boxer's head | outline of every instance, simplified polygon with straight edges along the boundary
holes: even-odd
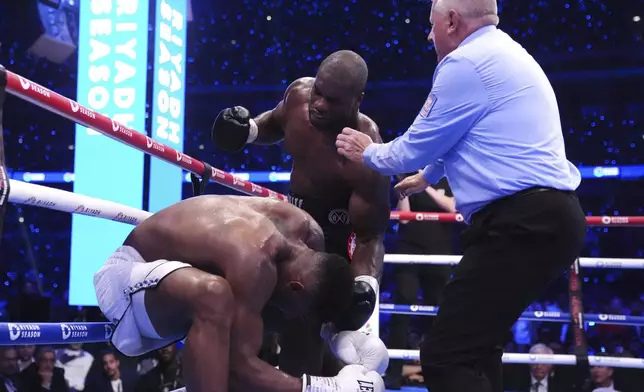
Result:
[[[309,249],[289,262],[286,262],[280,267],[276,292],[276,302],[288,318],[300,318],[315,319],[322,322],[330,321],[334,316],[348,307],[351,301],[353,284],[353,275],[348,260],[338,255],[321,252],[315,252]]]
[[[323,61],[319,68],[310,94],[309,111],[310,122],[317,128],[326,131],[340,132],[344,126],[353,125],[359,111],[359,107],[364,95],[368,74],[368,68],[361,56],[354,52],[343,49],[332,54]]]
[[[498,9],[496,0],[434,0],[431,7],[430,18],[431,29],[428,40],[434,44],[439,62],[459,46],[467,37],[480,28],[487,25],[496,25],[500,22],[497,13]]]

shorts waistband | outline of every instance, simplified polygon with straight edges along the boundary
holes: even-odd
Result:
[[[289,191],[288,199],[289,203],[307,212],[323,227],[328,224],[334,225],[342,225],[349,226],[350,222],[348,210],[349,199],[330,199],[302,196]]]
[[[349,198],[336,198],[326,197],[306,196],[292,192],[288,192],[288,202],[300,208],[306,208],[307,206],[317,208],[327,208],[331,209],[340,208],[347,208],[349,203]]]

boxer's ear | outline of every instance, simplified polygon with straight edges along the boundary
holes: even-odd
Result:
[[[304,289],[304,287],[302,283],[298,281],[291,281],[286,285],[293,291],[299,291],[303,289]]]

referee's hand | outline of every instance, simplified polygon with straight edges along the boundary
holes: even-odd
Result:
[[[351,161],[359,163],[364,163],[363,155],[366,148],[373,143],[372,139],[367,135],[361,132],[351,128],[345,127],[342,132],[337,137],[336,142],[337,152]]]
[[[412,194],[421,192],[431,185],[424,179],[421,171],[419,173],[405,178],[397,184],[394,188],[395,194],[399,199],[403,199],[407,197]]]

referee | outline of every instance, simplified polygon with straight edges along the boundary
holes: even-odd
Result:
[[[451,280],[444,289],[438,316],[421,347],[420,354],[426,386],[433,392],[502,392],[501,346],[508,331],[529,303],[535,300],[551,281],[562,274],[578,257],[583,244],[586,226],[584,214],[574,193],[580,182],[580,173],[566,158],[558,108],[554,91],[542,69],[523,47],[496,27],[498,20],[496,0],[434,0],[430,16],[431,31],[428,39],[434,43],[438,58],[431,92],[412,125],[404,135],[387,144],[374,144],[368,136],[346,127],[337,138],[338,153],[353,161],[362,162],[384,174],[398,174],[424,168],[423,173],[407,178],[395,187],[401,196],[418,192],[446,175],[452,188],[457,205],[469,226],[463,235],[464,254]]]

